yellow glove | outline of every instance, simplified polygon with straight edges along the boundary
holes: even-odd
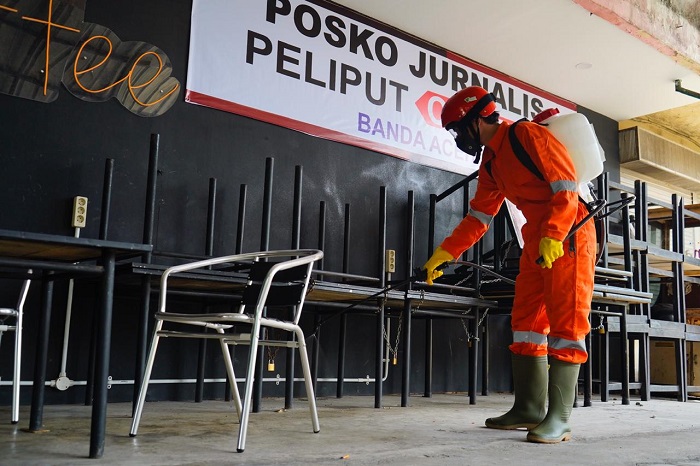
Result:
[[[440,247],[437,247],[430,258],[423,267],[427,276],[425,281],[428,285],[432,285],[434,280],[443,275],[442,270],[436,270],[436,268],[446,262],[454,260],[454,257],[448,252]]]
[[[543,259],[540,263],[542,268],[551,268],[554,261],[564,255],[563,246],[561,241],[548,237],[543,237],[539,244],[539,251]]]

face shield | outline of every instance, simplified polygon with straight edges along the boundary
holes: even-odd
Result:
[[[479,133],[477,118],[470,118],[467,116],[461,120],[450,125],[446,128],[450,134],[454,137],[457,147],[462,151],[474,157],[474,163],[479,164],[481,154],[483,147],[480,141],[480,131]]]
[[[455,139],[457,147],[462,151],[474,157],[474,163],[479,164],[481,154],[483,147],[480,140],[480,133],[478,121],[479,117],[487,117],[496,112],[495,98],[493,94],[489,93],[485,93],[480,97],[473,95],[463,96],[456,100],[459,104],[455,111],[454,104],[450,108],[444,107],[443,112],[447,110],[447,114],[443,113],[443,124],[446,118],[454,118],[461,114],[462,118],[446,125],[445,129],[449,131]],[[466,88],[462,91],[468,91],[473,94],[474,88]],[[452,99],[446,104],[449,106]],[[481,92],[485,92],[484,90],[480,88]]]

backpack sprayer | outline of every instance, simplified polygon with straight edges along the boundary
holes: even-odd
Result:
[[[605,154],[598,140],[593,127],[585,116],[579,113],[560,115],[558,109],[553,108],[542,111],[533,118],[532,122],[546,127],[560,143],[565,146],[573,162],[577,176],[578,189],[580,200],[586,204],[589,214],[580,222],[574,225],[562,242],[567,240],[589,220],[596,216],[601,219],[619,210],[634,200],[634,196],[610,203],[603,199],[596,199],[592,192],[591,181],[601,174],[604,168]],[[509,129],[509,139],[513,150],[520,162],[541,180],[545,179],[515,134],[515,128],[523,119],[512,124]],[[603,215],[597,215],[607,206],[609,210]],[[543,261],[541,255],[535,262],[540,265]]]

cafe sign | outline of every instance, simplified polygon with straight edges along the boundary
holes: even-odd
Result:
[[[103,102],[113,98],[132,113],[141,116],[158,116],[169,110],[177,99],[181,88],[179,81],[171,76],[172,66],[166,54],[154,45],[137,41],[124,41],[107,27],[83,21],[85,12],[85,0],[0,0],[0,93],[47,103],[57,100],[62,85],[74,96],[86,102]]]

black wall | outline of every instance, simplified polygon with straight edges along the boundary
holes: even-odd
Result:
[[[249,186],[244,251],[260,249],[264,171],[267,157],[274,160],[273,228],[270,249],[291,247],[293,185],[295,166],[303,166],[302,247],[317,246],[319,202],[327,203],[327,220],[325,269],[341,271],[344,204],[351,204],[352,242],[351,273],[378,275],[378,214],[380,186],[386,186],[388,199],[388,248],[397,250],[397,278],[406,276],[405,205],[408,191],[413,190],[416,198],[416,265],[422,264],[429,255],[427,233],[429,193],[439,192],[461,180],[460,176],[227,113],[184,103],[184,96],[164,115],[153,118],[136,117],[115,102],[85,103],[63,89],[57,101],[47,104],[0,95],[0,187],[0,228],[73,235],[70,223],[72,197],[81,195],[89,197],[88,226],[80,232],[82,237],[99,237],[103,175],[106,159],[114,159],[113,195],[108,239],[141,242],[143,231],[150,134],[160,134],[155,249],[197,254],[204,253],[209,178],[217,178],[218,194],[214,254],[228,254],[234,250],[240,184]],[[85,21],[106,25],[123,40],[151,42],[166,53],[174,66],[173,74],[185,86],[191,2],[166,0],[123,1],[88,0]],[[449,321],[436,323],[434,391],[464,391],[467,385],[465,335],[461,325]],[[111,376],[116,380],[134,378],[135,335],[138,312],[138,291],[120,285],[115,303]],[[86,380],[92,308],[95,300],[90,284],[77,283],[67,375],[74,380]],[[346,377],[373,377],[375,325],[373,316],[351,316]],[[165,341],[154,378],[194,378],[196,347]],[[64,285],[56,285],[48,381],[59,375],[66,291]],[[23,381],[32,379],[38,297],[38,285],[32,290],[27,309]],[[617,123],[584,109],[606,150],[609,167],[617,167]],[[323,327],[319,377],[335,377],[337,321]],[[415,323],[412,392],[423,391],[423,323],[419,320]],[[446,236],[461,218],[462,207],[457,199],[441,204],[436,241]],[[494,318],[493,361],[507,360],[505,346],[509,338],[507,317]],[[11,377],[11,338],[5,335],[0,353],[0,374],[5,381]],[[492,368],[492,390],[509,390],[509,368],[499,363]],[[64,392],[48,391],[49,402],[82,402],[82,386]],[[180,388],[154,387],[153,397],[192,396],[192,384]],[[393,367],[385,385],[387,394],[400,391],[400,365]],[[113,385],[109,400],[130,400],[131,385]],[[223,377],[224,373],[214,350],[206,376]],[[15,283],[2,285],[2,303],[13,303]],[[345,393],[373,394],[373,386],[349,384]],[[207,396],[223,396],[223,384],[207,387]],[[319,395],[335,394],[334,384],[320,383]],[[265,394],[281,394],[282,386],[266,383]],[[9,386],[0,387],[0,402],[9,404]],[[313,316],[307,316],[307,332],[313,331]],[[245,349],[237,353],[237,363],[244,363]],[[277,357],[278,370],[283,376],[283,357]],[[23,402],[29,401],[29,387],[23,389]],[[395,343],[396,320],[390,338]]]

